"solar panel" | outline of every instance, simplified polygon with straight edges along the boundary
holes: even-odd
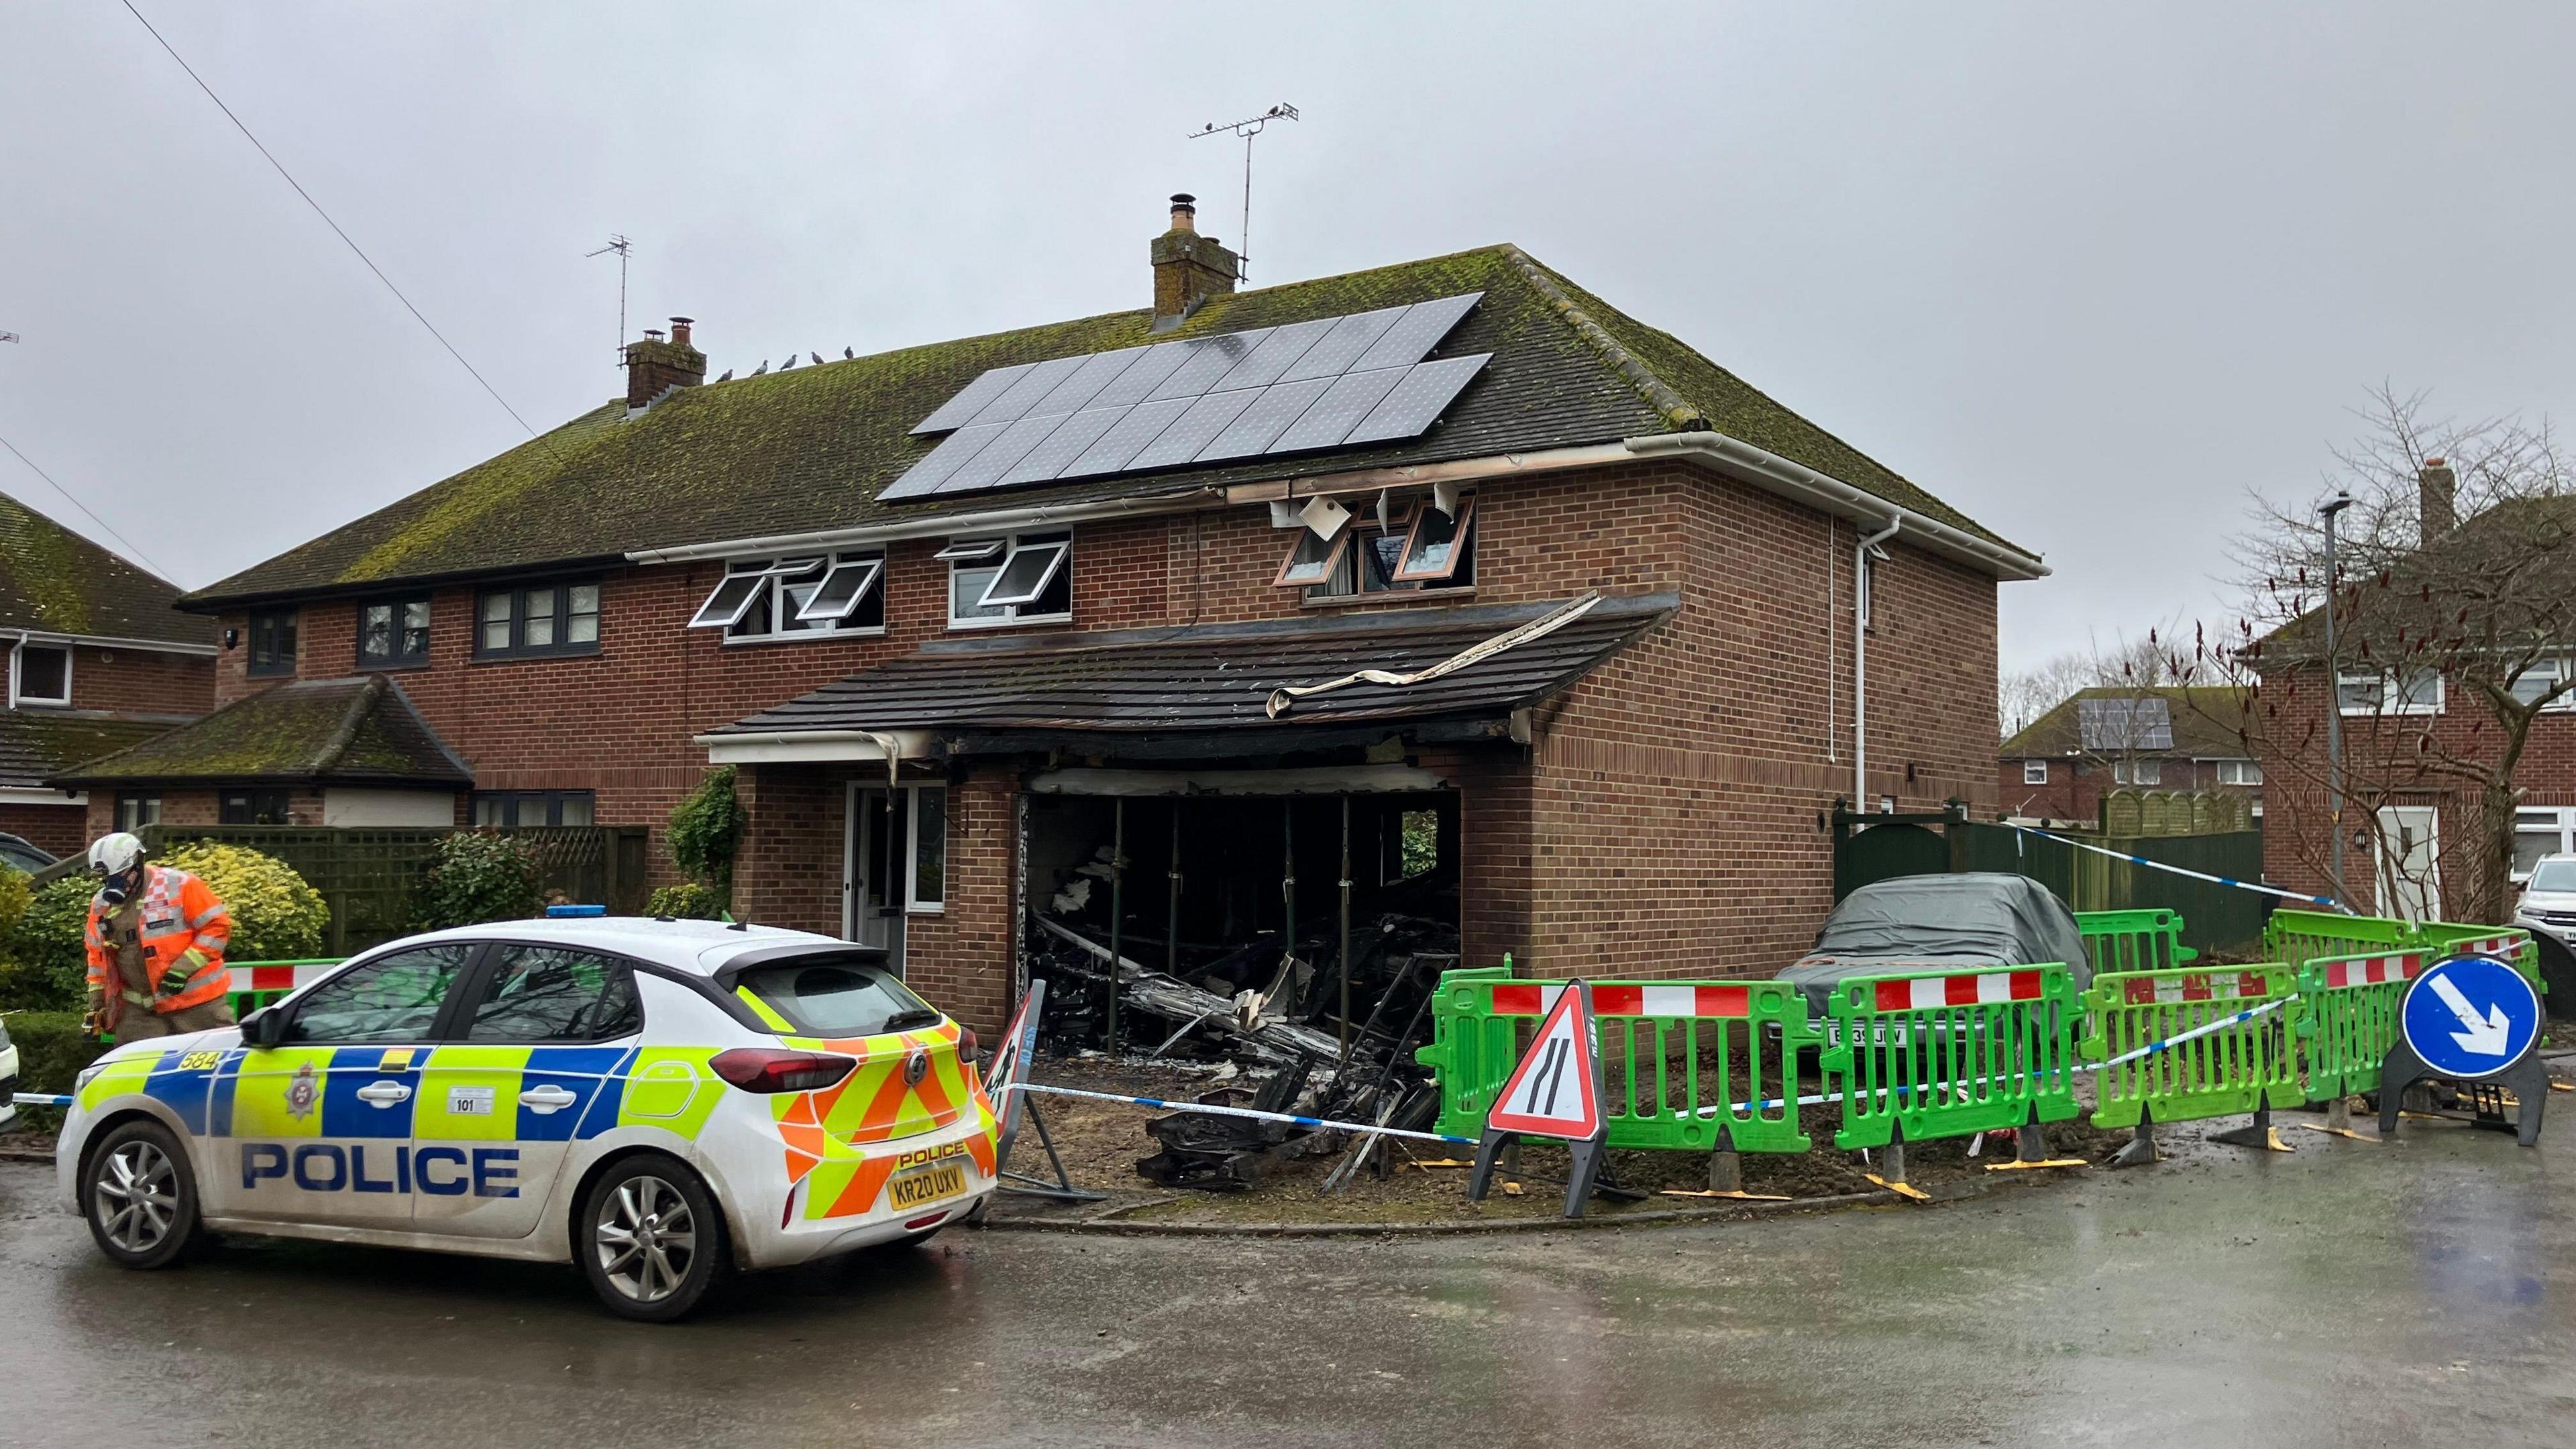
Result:
[[[1413,437],[1426,430],[1491,357],[1491,353],[1472,356],[1416,364],[1352,432],[1341,441],[1346,445]]]
[[[2170,750],[2174,745],[2168,701],[2159,696],[2078,699],[2079,747],[2085,750],[2112,753],[2136,750]]]
[[[1136,470],[1175,466],[1193,461],[1201,450],[1240,415],[1259,394],[1259,390],[1245,389],[1234,392],[1208,395],[1195,400],[1184,414],[1152,442],[1128,466]]]
[[[911,430],[915,435],[955,429],[962,426],[987,404],[1014,385],[1022,375],[1034,368],[1037,364],[1020,364],[1014,366],[992,369],[982,374],[958,394]]]
[[[1267,447],[1270,454],[1339,446],[1364,417],[1404,378],[1407,368],[1391,367],[1368,372],[1347,374],[1333,380],[1328,390]]]
[[[1203,462],[1260,454],[1329,388],[1331,380],[1318,378],[1296,383],[1284,383],[1259,390],[1255,398],[1217,437],[1197,454],[1194,461]]]
[[[1480,292],[1374,311],[992,369],[979,376],[912,431],[950,434],[879,495],[890,501],[1417,436],[1432,423],[1485,362],[1486,357],[1421,362],[1481,299]]]

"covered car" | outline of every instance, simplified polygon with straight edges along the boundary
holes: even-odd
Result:
[[[2029,877],[2005,873],[1973,872],[1897,877],[1858,888],[1837,905],[1820,928],[1814,950],[1779,975],[1797,985],[1816,1018],[1825,1016],[1835,986],[1844,979],[1924,970],[1962,970],[2061,963],[2071,968],[2079,988],[2090,985],[2089,959],[2074,914],[2049,889]]]

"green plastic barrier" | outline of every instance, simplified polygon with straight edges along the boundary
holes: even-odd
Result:
[[[2198,958],[2198,951],[2182,944],[2183,919],[2173,911],[2163,909],[2074,912],[2093,972],[2102,973],[2161,969],[2186,964]]]
[[[2312,960],[2297,969],[2297,982],[2302,1001],[2298,1031],[2304,1048],[2307,1100],[2322,1103],[2378,1089],[2381,1062],[2397,1039],[2399,1013],[2406,988],[2431,957],[2418,949]]]
[[[1841,1103],[1842,1119],[1834,1143],[1843,1150],[1887,1146],[1899,1131],[1910,1142],[2068,1120],[2077,1115],[2074,1045],[2083,998],[2067,965],[2050,964],[1968,972],[1929,971],[1847,980],[1838,984],[1829,1007],[1834,1043],[1820,1058],[1826,1077]]]
[[[2351,916],[2330,912],[2284,908],[2275,910],[2264,929],[2265,954],[2295,969],[2312,961],[2411,948],[2421,943],[2416,932],[2400,919]]]
[[[2547,986],[2540,977],[2537,945],[2529,930],[2522,928],[2426,921],[2419,928],[2419,939],[2436,957],[2454,954],[2486,955],[2510,962],[2535,987],[2545,992]]]
[[[1722,1145],[1745,1152],[1804,1152],[1812,1144],[1800,1130],[1794,1101],[1797,1053],[1823,1044],[1796,988],[1784,982],[1592,981],[1597,1042],[1604,1058],[1609,1146],[1622,1149],[1714,1151]],[[1500,967],[1444,972],[1433,1001],[1433,1041],[1415,1056],[1434,1071],[1442,1093],[1437,1132],[1480,1136],[1488,1111],[1554,1000],[1559,983],[1516,979]]]
[[[2104,1128],[2135,1127],[2144,1111],[2160,1123],[2248,1113],[2263,1105],[2286,1109],[2305,1100],[2298,1078],[2296,1043],[2304,1001],[2296,997],[2296,970],[2285,964],[2269,963],[2239,967],[2189,968],[2098,976],[2085,998],[2092,1028],[2082,1045],[2087,1061],[2106,1062],[2274,1001],[2287,1003],[2255,1018],[2098,1072],[2093,1125]]]

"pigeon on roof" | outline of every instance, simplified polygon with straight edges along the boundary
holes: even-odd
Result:
[[[824,360],[818,352],[809,352],[809,356],[813,364],[820,365]]]
[[[765,358],[763,362],[759,367],[755,369],[751,376],[757,376],[762,375],[769,371],[769,361]]]
[[[729,368],[714,380],[720,382],[729,380],[734,376],[733,369]]]
[[[792,353],[780,364],[780,370],[782,371],[790,369],[796,365],[796,360]]]
[[[855,359],[855,354],[854,349],[846,345],[843,352],[844,359]]]

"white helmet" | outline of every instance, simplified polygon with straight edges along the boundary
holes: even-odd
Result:
[[[124,873],[140,863],[145,852],[145,846],[138,836],[128,832],[118,831],[100,837],[88,848],[88,863],[93,873],[100,875],[116,875]]]

